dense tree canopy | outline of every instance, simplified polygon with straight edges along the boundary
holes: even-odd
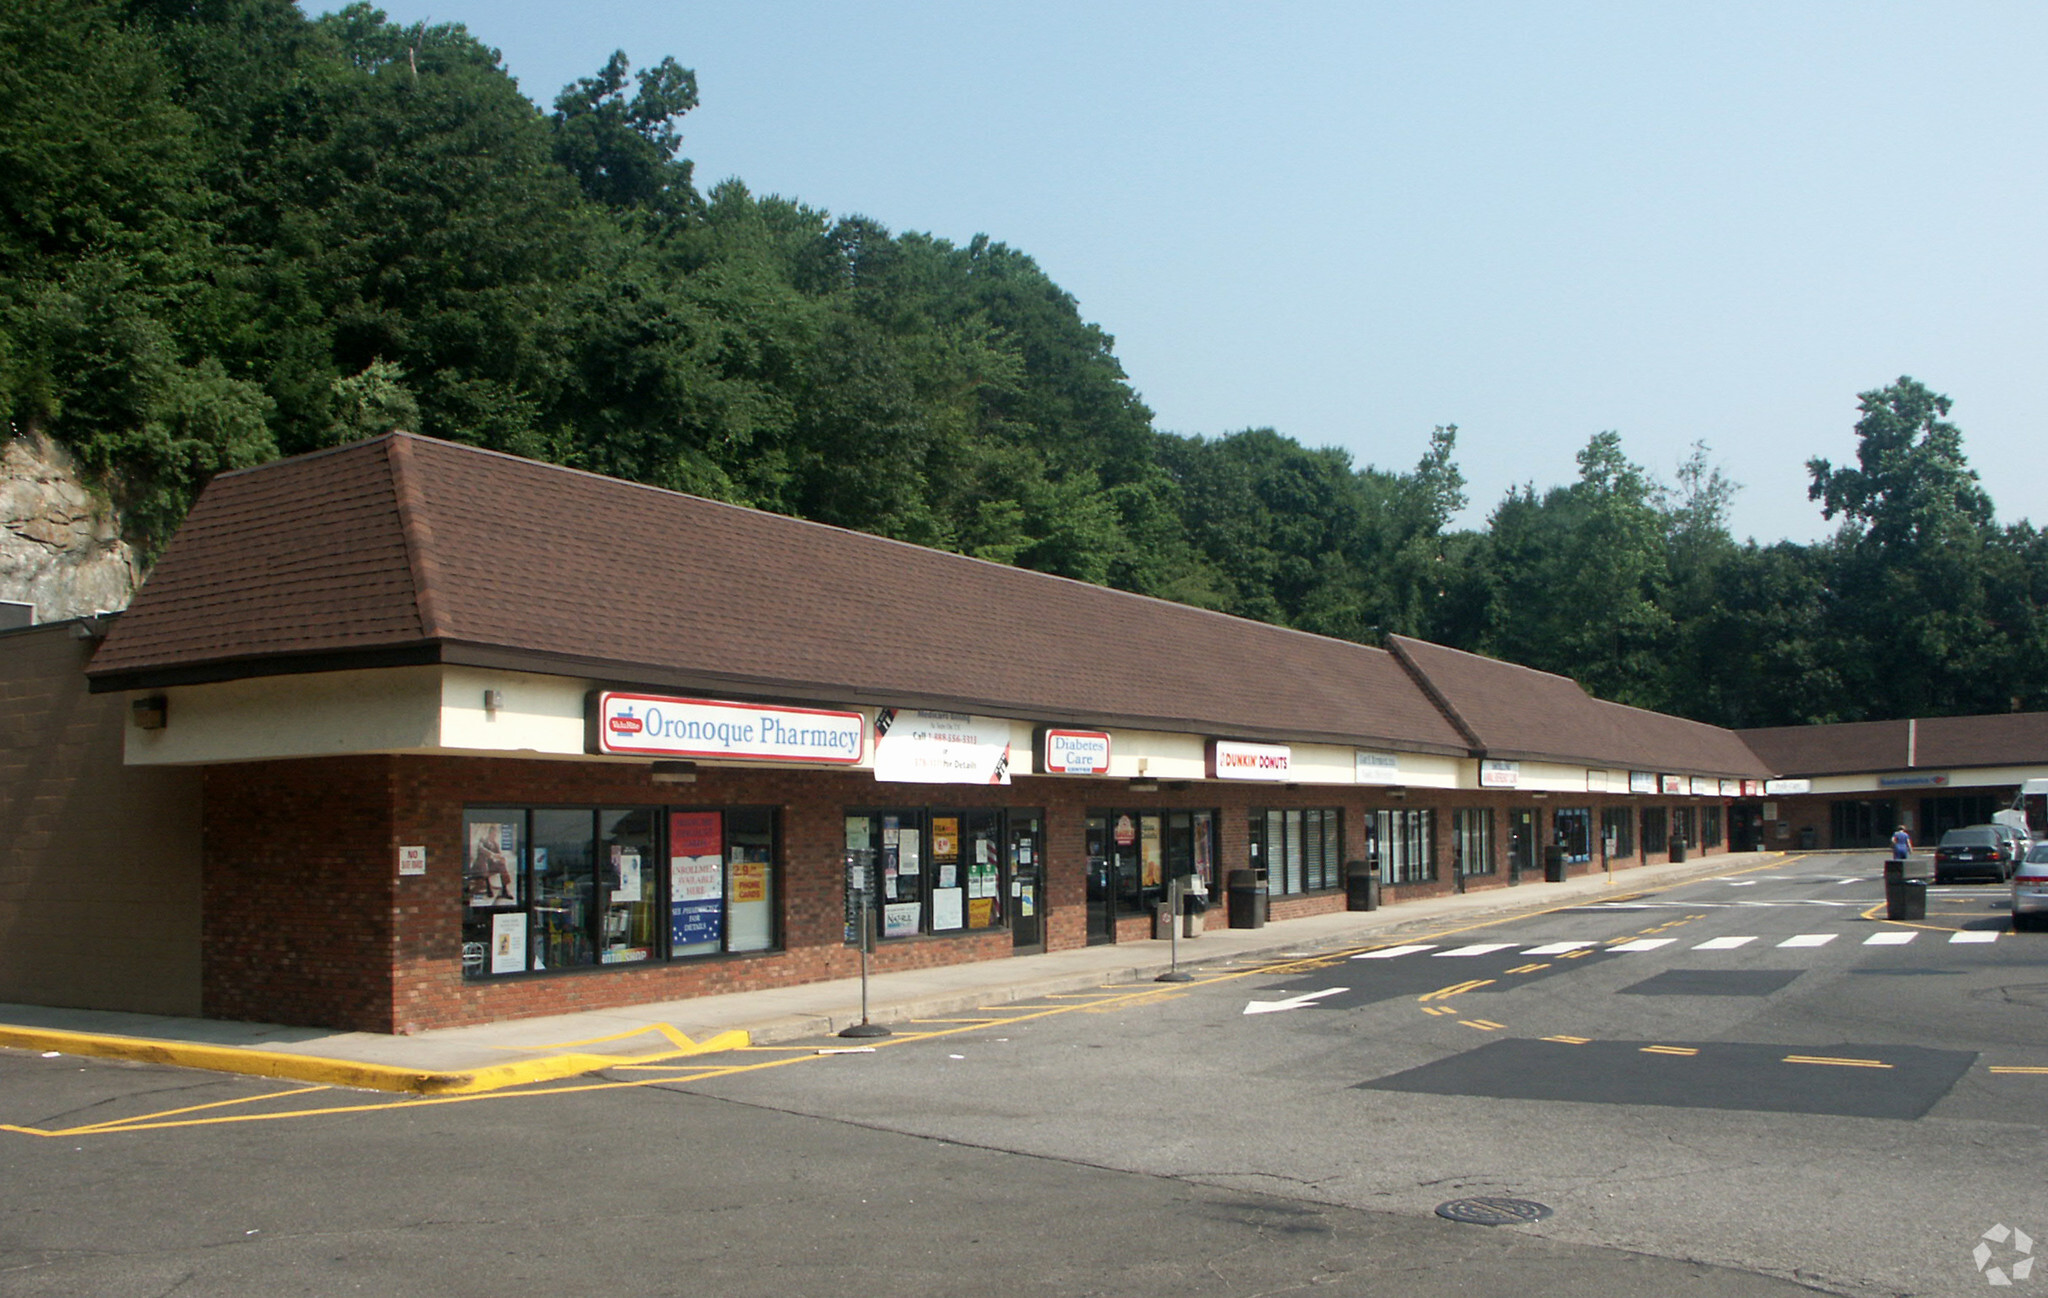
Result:
[[[1385,471],[1263,428],[1208,439],[1158,431],[1103,333],[1027,254],[979,235],[964,245],[724,184],[697,191],[680,126],[699,101],[696,74],[669,57],[637,70],[623,51],[538,109],[484,44],[459,25],[397,25],[364,3],[311,19],[289,0],[14,0],[0,12],[0,398],[11,429],[58,438],[98,476],[145,551],[162,543],[212,473],[402,427],[1340,637],[1413,634],[1573,676],[1604,697],[1734,725],[2048,706],[2048,540],[2030,526],[1998,527],[1942,396],[1910,378],[1862,395],[1854,465],[1811,461],[1811,496],[1842,529],[1822,545],[1738,545],[1726,531],[1730,484],[1701,445],[1667,485],[1603,431],[1580,451],[1577,482],[1510,490],[1480,531],[1453,527],[1465,503],[1453,425],[1437,428],[1412,471]]]

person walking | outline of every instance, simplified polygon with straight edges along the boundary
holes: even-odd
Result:
[[[1892,855],[1894,860],[1904,861],[1910,856],[1912,843],[1911,836],[1905,826],[1900,825],[1892,837]]]

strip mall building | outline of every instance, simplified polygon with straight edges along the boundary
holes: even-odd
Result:
[[[1835,803],[1883,801],[1866,745],[1814,739],[1841,726],[1743,734],[1595,700],[1569,680],[1409,639],[1366,647],[429,439],[395,434],[216,478],[126,613],[0,633],[1,1000],[394,1032],[849,976],[867,923],[881,971],[1151,938],[1161,897],[1177,878],[1221,901],[1230,881],[1255,884],[1273,921],[1345,907],[1347,866],[1376,865],[1387,902],[1706,853],[1847,842],[1875,822],[1916,814],[1897,800],[1840,822]],[[2010,724],[1963,755],[1938,796],[1995,799],[2048,766],[2048,718],[1960,719]],[[1941,745],[1921,721],[1915,761]]]

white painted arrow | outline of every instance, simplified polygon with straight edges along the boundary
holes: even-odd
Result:
[[[1250,1001],[1243,1011],[1245,1015],[1285,1011],[1308,1007],[1321,998],[1345,992],[1348,988],[1332,987],[1287,999],[1275,1001]]]

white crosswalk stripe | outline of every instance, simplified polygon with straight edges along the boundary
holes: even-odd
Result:
[[[1605,946],[1595,939],[1563,940],[1522,948],[1520,954],[1528,956],[1559,956],[1594,948],[1614,953],[1637,953],[1653,951],[1676,944],[1677,939],[1666,937],[1632,939]],[[1482,956],[1516,948],[1516,943],[1479,943],[1444,949],[1431,942],[1399,945],[1352,955],[1353,960],[1388,960],[1429,952],[1436,958]],[[1768,939],[1757,935],[1732,935],[1710,938],[1686,949],[1704,952],[1735,950]],[[1922,930],[1883,930],[1869,934],[1861,943],[1867,946],[1904,946],[1917,940]],[[1773,942],[1777,948],[1818,948],[1834,942],[1842,933],[1804,933]],[[2000,930],[1967,930],[1950,933],[1949,943],[1980,944],[1996,942],[2002,934]]]

